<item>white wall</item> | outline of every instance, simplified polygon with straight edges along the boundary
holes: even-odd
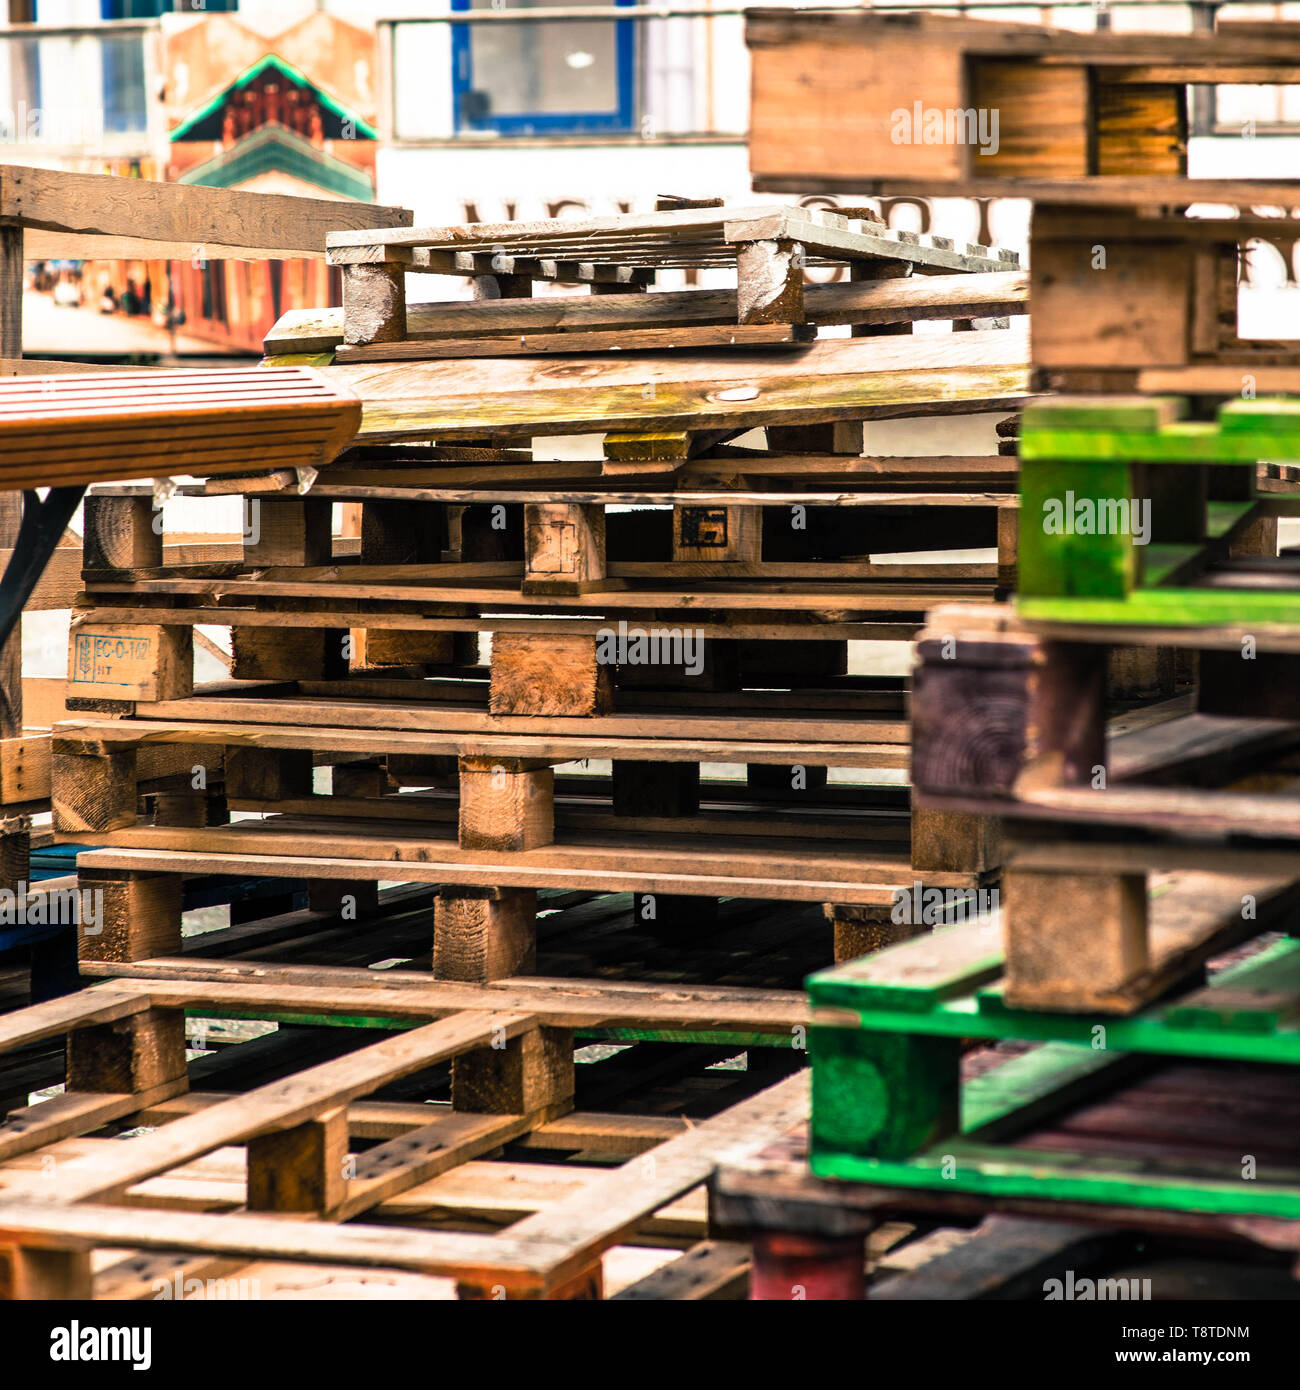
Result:
[[[416,226],[437,226],[474,220],[488,222],[653,210],[655,195],[666,191],[681,196],[747,198],[750,185],[744,144],[633,143],[506,145],[496,148],[478,144],[380,148],[377,165],[379,202],[412,208]],[[446,277],[410,276],[407,293],[414,302],[464,297],[467,283]],[[678,272],[666,272],[661,280],[670,287]]]

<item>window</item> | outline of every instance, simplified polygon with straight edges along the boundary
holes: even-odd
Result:
[[[458,131],[524,135],[630,131],[634,129],[635,93],[635,23],[629,20],[537,21],[495,21],[451,25],[455,125]],[[453,0],[453,11],[500,9],[488,0]],[[545,8],[570,4],[572,0],[510,0],[511,7]],[[633,0],[614,0],[618,5],[630,4]]]
[[[1300,122],[1300,86],[1263,85],[1243,86],[1226,84],[1207,89],[1211,105],[1211,130],[1213,134],[1241,136],[1244,131],[1251,134],[1281,132],[1294,134]]]
[[[111,133],[144,132],[148,126],[144,47],[140,35],[107,34],[103,37],[101,61],[104,105],[104,130]]]

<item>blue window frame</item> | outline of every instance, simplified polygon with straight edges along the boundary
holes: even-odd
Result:
[[[460,132],[493,132],[504,135],[534,135],[632,132],[636,127],[636,24],[634,20],[555,21],[548,25],[542,20],[451,25],[451,39],[456,130]],[[559,70],[554,58],[568,39],[599,48],[598,55],[579,48],[561,58],[574,75]],[[575,103],[578,109],[565,109],[565,99],[558,94],[566,87],[607,99]],[[487,6],[469,0],[452,0],[453,13]],[[628,6],[636,0],[613,0],[616,5]]]
[[[144,51],[139,35],[107,35],[102,41],[102,77],[105,108],[104,129],[112,133],[144,132],[147,128]],[[198,12],[232,12],[238,9],[238,0],[205,0],[197,9],[181,0],[100,0],[100,17],[106,21],[156,18],[176,10],[194,9]]]

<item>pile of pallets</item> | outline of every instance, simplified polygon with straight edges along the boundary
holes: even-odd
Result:
[[[1013,410],[1025,393],[1024,335],[1006,324],[1023,310],[1024,282],[1010,254],[888,231],[872,214],[704,207],[590,221],[339,234],[330,245],[346,286],[342,315],[281,323],[268,343],[270,367],[309,364],[362,399],[357,444],[311,482],[272,471],[249,486],[258,528],[238,563],[164,565],[149,492],[111,487],[88,498],[88,532],[113,539],[89,556],[70,654],[69,707],[93,717],[58,728],[53,794],[59,833],[105,847],[81,862],[91,872],[279,874],[371,899],[381,879],[442,884],[432,949],[437,974],[490,979],[532,960],[537,889],[632,892],[645,919],[675,925],[714,920],[719,898],[822,903],[836,926],[840,959],[877,940],[918,871],[940,889],[969,892],[987,882],[997,858],[979,827],[910,819],[897,789],[863,780],[907,764],[903,682],[847,673],[849,640],[910,640],[935,602],[995,597],[996,567],[932,559],[931,552],[998,546],[1003,588],[1013,575],[1014,460],[1006,456],[864,458],[864,419]],[[142,819],[132,772],[145,748],[188,748],[196,773],[223,778],[226,809],[263,817],[215,824],[203,796]],[[194,691],[189,672],[193,628],[208,622],[232,627],[234,686]],[[408,270],[475,278],[477,300],[404,308]],[[645,290],[659,268],[737,266],[738,289]],[[330,535],[333,504],[360,505],[360,540],[346,550]],[[576,461],[551,445],[556,435],[601,433],[603,458]],[[525,298],[533,281],[583,281],[618,294]],[[911,324],[935,318],[988,331],[911,335]],[[845,283],[804,285],[808,267],[845,270]],[[334,767],[330,794],[313,791],[312,766]],[[593,759],[612,764],[598,777],[563,771]],[[816,337],[820,324],[849,325],[855,337]],[[224,478],[182,491],[229,492]],[[828,782],[827,769],[847,769],[856,782]],[[730,441],[761,426],[756,446]]]
[[[1035,384],[1062,393],[1025,409],[1020,435],[1018,576],[1014,604],[934,609],[918,642],[912,706],[912,775],[918,804],[944,814],[998,818],[1004,868],[998,912],[811,977],[813,1084],[808,1173],[792,1140],[716,1179],[716,1213],[730,1229],[754,1231],[769,1297],[789,1297],[789,1282],[815,1274],[834,1297],[862,1296],[863,1234],[885,1219],[973,1217],[993,1211],[1293,1253],[1300,1248],[1300,1162],[1288,1118],[1300,1101],[1295,942],[1268,934],[1295,930],[1297,908],[1294,558],[1278,551],[1278,519],[1294,510],[1290,478],[1264,466],[1299,458],[1300,355],[1292,344],[1240,338],[1235,307],[1241,247],[1269,218],[1188,215],[1192,204],[1295,207],[1296,184],[1186,179],[1187,83],[1277,80],[1296,59],[1295,25],[1181,36],[1052,33],[1027,27],[913,16],[755,16],[755,167],[760,187],[783,187],[782,154],[797,131],[823,185],[903,191],[911,170],[947,181],[931,190],[1032,196],[1031,367]],[[988,93],[1009,91],[999,152],[942,145],[917,149],[842,139],[844,128],[882,125],[920,54],[928,55],[922,107],[1000,106]],[[777,112],[804,63],[826,73],[815,112],[783,132]],[[1117,694],[1136,685],[1174,698],[1110,724]],[[1055,92],[1075,134],[1019,128]]]
[[[345,272],[343,314],[282,322],[268,345],[267,381],[310,367],[362,410],[355,442],[336,462],[264,457],[243,476],[204,476],[180,495],[247,499],[243,547],[169,547],[152,485],[100,486],[86,497],[84,564],[69,645],[68,719],[56,726],[49,774],[56,840],[80,846],[78,887],[98,908],[77,943],[86,990],[3,1018],[0,1229],[7,1289],[21,1296],[147,1297],[160,1280],[237,1279],[278,1264],[376,1268],[452,1280],[463,1296],[600,1297],[604,1251],[649,1241],[689,1252],[620,1296],[703,1296],[743,1285],[748,1251],[708,1242],[700,1186],[739,1137],[782,1133],[807,1106],[802,1064],[809,1011],[796,985],[812,969],[917,928],[895,906],[916,881],[962,896],[996,873],[995,845],[978,823],[913,815],[908,792],[904,681],[848,673],[850,640],[909,641],[937,601],[989,601],[1014,578],[1014,412],[1025,393],[1024,280],[1007,254],[887,231],[873,214],[706,207],[594,222],[341,235],[329,255]],[[864,420],[984,411],[1002,418],[988,455],[863,457]],[[475,277],[475,301],[403,307],[407,270]],[[192,656],[205,624],[231,628],[231,682],[196,688]],[[182,918],[220,881],[239,885],[226,928],[186,936]],[[737,289],[650,290],[660,268],[736,268]],[[590,283],[593,296],[527,298],[537,281]],[[574,459],[553,437],[595,432],[601,456]],[[933,552],[998,548],[999,566],[933,559]],[[987,331],[912,336],[911,324],[936,319]],[[355,536],[334,536],[335,504],[355,509]]]

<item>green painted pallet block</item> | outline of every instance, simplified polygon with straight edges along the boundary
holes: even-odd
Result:
[[[888,1186],[1196,1211],[1300,1218],[1300,1171],[1258,1171],[1249,1182],[1235,1166],[1040,1152],[1016,1146],[1015,1138],[1097,1089],[1112,1087],[1151,1055],[1300,1064],[1300,941],[1284,940],[1216,977],[1211,985],[1123,1019],[1011,1010],[999,986],[1001,955],[996,918],[955,926],[810,977],[808,990],[819,1020],[810,1033],[813,1079],[811,1166],[816,1174]],[[1035,1040],[1043,1045],[963,1085],[958,1082],[962,1038]]]

